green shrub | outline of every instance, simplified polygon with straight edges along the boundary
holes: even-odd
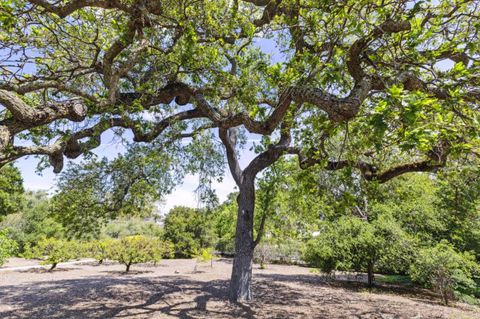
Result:
[[[17,251],[18,247],[17,243],[13,240],[8,237],[8,231],[6,230],[1,230],[0,233],[0,266],[4,264],[7,258],[11,256]]]
[[[155,263],[161,260],[161,258],[170,257],[173,253],[173,249],[171,244],[163,242],[159,240],[139,235],[135,236],[129,236],[113,241],[108,250],[108,258],[124,264],[126,267],[126,272],[129,272],[131,265],[139,263],[153,262]]]
[[[160,256],[159,260],[163,258],[168,259],[174,258],[175,254],[175,251],[173,243],[166,241],[155,239],[154,242],[154,252]]]
[[[81,248],[79,243],[73,241],[69,241],[52,238],[48,238],[40,241],[32,250],[32,256],[36,258],[42,259],[41,265],[51,265],[50,271],[52,271],[59,263],[68,261],[72,259],[78,258],[81,254]]]
[[[215,246],[216,250],[224,254],[230,255],[234,255],[235,251],[235,239],[232,237],[221,237],[223,238],[219,238]]]
[[[166,216],[164,222],[164,239],[173,243],[175,247],[175,256],[181,258],[191,258],[197,256],[201,249],[213,246],[214,242],[213,222],[212,217],[207,211],[184,207],[177,206],[170,210],[170,211]]]
[[[390,216],[383,216],[371,222],[353,217],[343,217],[334,222],[325,222],[321,233],[309,241],[303,255],[303,259],[312,266],[328,273],[334,270],[357,271],[367,272],[369,287],[374,284],[374,272],[387,269],[397,273],[406,272],[405,265],[409,263],[415,246],[415,241],[399,227],[398,223]]]
[[[110,247],[114,241],[114,240],[110,239],[107,239],[103,240],[97,240],[85,243],[84,246],[85,253],[85,257],[93,258],[98,261],[99,265],[100,264],[104,263],[102,262],[107,259],[109,255],[109,251]]]
[[[330,273],[336,269],[339,261],[335,253],[335,248],[333,245],[329,245],[322,242],[321,238],[315,238],[307,242],[305,249],[301,258],[311,266],[317,268],[323,272]]]
[[[478,293],[479,287],[477,281],[480,277],[480,267],[475,261],[475,257],[471,254],[467,252],[462,253],[455,251],[454,247],[446,241],[442,241],[434,247],[422,249],[419,252],[416,259],[410,268],[410,275],[413,281],[418,283],[428,288],[432,288],[439,293],[444,303],[447,304],[450,299],[470,299]]]

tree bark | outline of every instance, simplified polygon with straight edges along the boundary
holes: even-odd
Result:
[[[368,287],[373,287],[374,283],[374,267],[373,262],[369,262],[368,265]]]
[[[254,246],[253,229],[255,194],[254,182],[252,180],[243,183],[240,187],[240,192],[237,198],[238,206],[235,245],[235,254],[230,285],[230,299],[235,302],[252,300],[251,283],[252,285],[252,274],[253,252]]]
[[[127,263],[129,264],[126,264],[126,272],[128,273],[130,269],[131,263]]]

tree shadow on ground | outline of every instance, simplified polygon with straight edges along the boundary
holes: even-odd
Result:
[[[127,272],[124,270],[108,270],[100,271],[100,273],[104,273],[107,274],[121,277],[122,276],[131,276],[145,274],[152,273],[155,271],[147,270],[139,270],[131,269]]]
[[[228,280],[217,280],[208,282],[193,280],[187,277],[175,276],[166,276],[154,278],[125,276],[121,277],[93,277],[71,280],[61,280],[50,282],[38,282],[33,285],[14,285],[1,287],[0,296],[0,304],[10,305],[10,310],[0,310],[0,318],[10,319],[29,318],[49,318],[53,319],[76,318],[88,319],[93,318],[153,318],[165,316],[180,318],[250,318],[265,317],[260,313],[269,305],[287,308],[277,310],[274,317],[281,318],[286,317],[290,318],[305,314],[304,312],[296,313],[293,307],[301,306],[303,295],[293,289],[289,289],[280,284],[268,283],[263,281],[255,283],[255,294],[257,301],[248,304],[232,303],[228,302]]]
[[[50,265],[46,266],[21,270],[16,270],[16,272],[23,273],[31,273],[46,274],[50,273],[50,274],[58,272],[65,272],[75,270],[80,268],[69,267],[69,268],[64,267],[58,268],[60,267],[53,268],[55,269],[50,270]]]
[[[102,276],[5,286],[0,287],[0,318],[9,319],[31,318],[68,319],[119,318],[344,318],[409,318],[417,315],[417,308],[405,309],[405,303],[388,301],[380,299],[372,300],[361,293],[347,293],[343,289],[321,281],[316,275],[281,275],[259,274],[255,276],[254,289],[255,301],[246,304],[232,303],[228,302],[228,280],[200,281],[187,276]]]
[[[372,287],[368,287],[366,282],[360,281],[348,280],[344,278],[340,279],[326,279],[321,276],[315,275],[293,275],[271,274],[256,274],[257,278],[269,281],[281,282],[300,283],[304,285],[310,286],[313,288],[324,287],[344,289],[349,291],[358,293],[365,292],[377,294],[403,296],[412,300],[433,305],[442,305],[442,301],[438,295],[429,290],[420,288],[409,284],[402,285],[402,284],[377,283]]]
[[[53,319],[76,318],[88,319],[93,318],[127,318],[131,317],[148,318],[163,314],[181,318],[197,318],[201,315],[212,317],[226,317],[230,316],[251,318],[253,314],[248,307],[241,307],[231,304],[229,308],[224,300],[227,290],[227,281],[201,282],[178,277],[171,277],[147,278],[124,276],[120,277],[95,277],[71,280],[62,280],[46,283],[37,283],[33,285],[3,286],[0,293],[0,304],[10,305],[11,310],[0,311],[0,318],[49,318]],[[222,304],[222,307],[206,307],[209,302]]]

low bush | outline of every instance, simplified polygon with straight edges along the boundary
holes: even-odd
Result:
[[[416,259],[410,268],[410,275],[413,281],[422,285],[425,287],[433,289],[439,293],[444,303],[448,305],[449,300],[454,299],[466,300],[471,301],[473,298],[478,297],[480,287],[478,281],[480,278],[480,267],[475,261],[475,256],[467,252],[460,253],[456,251],[452,245],[446,241],[442,241],[434,247],[421,249],[418,254]]]
[[[210,266],[213,267],[214,253],[213,248],[202,248],[204,249],[200,249],[200,251],[198,255],[197,256],[197,262],[204,263],[210,262]]]
[[[108,258],[109,254],[110,247],[114,241],[114,240],[110,239],[106,239],[104,240],[97,240],[85,243],[84,246],[84,256],[87,257],[94,258],[100,264],[101,264]]]

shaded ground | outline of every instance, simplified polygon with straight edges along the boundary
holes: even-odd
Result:
[[[226,301],[231,264],[229,260],[215,262],[213,268],[201,264],[194,273],[195,260],[166,260],[156,267],[147,265],[133,265],[131,274],[125,274],[121,265],[112,264],[108,265],[66,265],[51,273],[41,269],[0,272],[0,318],[49,318],[53,319],[78,318],[84,319],[95,318],[383,318],[453,318],[457,319],[480,318],[480,309],[461,305],[455,308],[442,306],[427,295],[406,289],[394,289],[384,286],[369,292],[362,283],[328,282],[303,267],[272,265],[266,270],[255,269],[254,297],[256,301],[246,304],[233,304]]]

